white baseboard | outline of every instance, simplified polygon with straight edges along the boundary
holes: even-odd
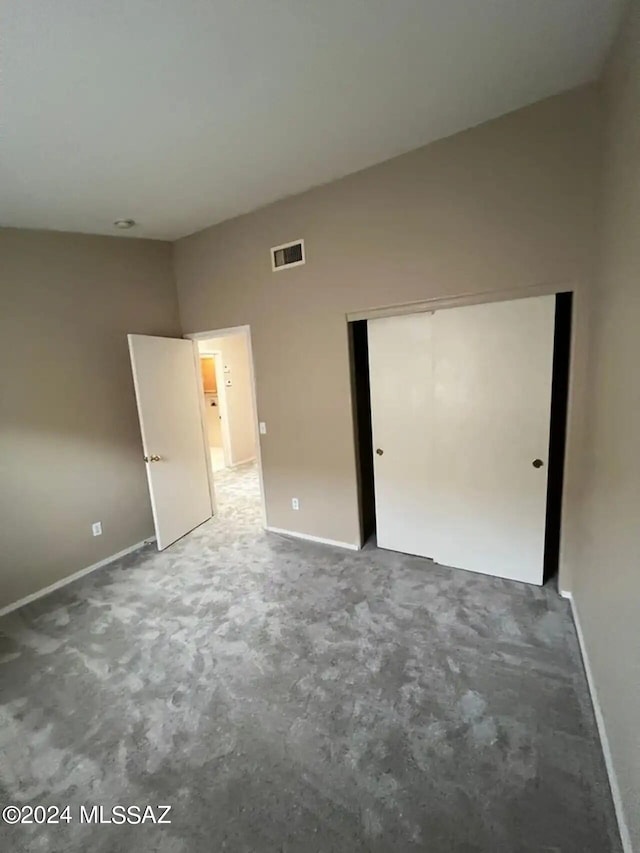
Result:
[[[277,534],[317,543],[324,544],[351,550],[360,550],[360,545],[352,543],[348,543],[288,530],[268,526],[264,528],[269,532]]]
[[[233,468],[256,461],[256,456],[254,456],[232,463],[225,467]]]
[[[9,613],[53,592],[86,575],[115,561],[141,548],[145,545],[156,541],[155,537],[150,537],[127,548],[61,579],[50,585],[15,602],[0,609],[0,617],[9,614]]]
[[[575,601],[571,592],[560,590],[560,595],[569,601],[575,626],[595,715],[598,730],[602,746],[605,763],[607,771],[623,849],[625,853],[633,853],[630,835],[625,819],[623,805],[608,739],[603,716],[586,648],[582,629]]]

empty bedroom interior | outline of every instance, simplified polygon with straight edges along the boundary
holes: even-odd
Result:
[[[81,175],[92,153],[63,153],[60,134],[41,155],[52,171],[34,176],[43,121],[8,101],[14,128],[0,145],[0,792],[3,806],[70,808],[75,820],[55,825],[0,821],[2,849],[15,850],[327,850],[640,852],[640,525],[640,393],[634,376],[640,356],[640,3],[572,0],[570,21],[556,20],[558,53],[582,37],[592,64],[489,115],[468,108],[465,121],[412,145],[357,151],[364,139],[339,105],[324,142],[348,152],[330,175],[313,170],[317,149],[271,165],[264,150],[290,144],[247,79],[262,79],[265,93],[283,71],[274,58],[275,78],[229,64],[214,83],[253,98],[257,124],[230,108],[229,122],[253,143],[221,174],[234,146],[220,141],[216,175],[205,154],[199,163],[202,199],[184,204],[179,190],[189,173],[190,142],[169,167],[173,142],[152,118],[165,102],[151,98],[121,160],[100,160],[99,172],[133,187],[120,206]],[[79,804],[160,804],[172,805],[170,826],[79,825]],[[320,76],[328,88],[348,43],[336,2],[286,25],[326,38]],[[148,8],[136,0],[122,20],[72,4],[75,38],[97,39],[99,30],[142,40]],[[383,63],[420,47],[384,13],[390,44],[372,24],[350,68],[364,79],[370,43]],[[203,9],[190,0],[181,15],[163,7],[163,39],[145,51],[173,45],[187,64]],[[36,53],[29,26],[46,42],[44,4],[32,19],[10,1],[7,33]],[[91,55],[88,45],[53,70],[80,100],[87,95],[73,63]],[[7,48],[5,86],[34,93],[14,47]],[[222,18],[243,22],[241,9],[212,3],[218,49],[223,53]],[[196,135],[209,127],[188,110],[207,108],[206,91],[179,114]],[[193,49],[194,74],[210,73],[208,53]],[[77,159],[78,177],[57,180],[66,156]],[[502,16],[517,15],[525,0],[498,0]],[[350,27],[373,15],[347,3]],[[67,108],[63,85],[42,111]],[[128,162],[138,131],[145,158]],[[108,85],[97,60],[86,78]],[[516,55],[542,77],[543,60]],[[384,126],[412,119],[390,108]],[[542,447],[532,426],[540,397]],[[143,361],[144,340],[165,350]],[[484,345],[468,330],[487,322]],[[582,35],[574,30],[581,13],[591,16]],[[216,181],[229,190],[218,211]],[[118,77],[112,110],[127,88]],[[402,13],[429,16],[402,0]],[[136,222],[112,227],[121,214]]]

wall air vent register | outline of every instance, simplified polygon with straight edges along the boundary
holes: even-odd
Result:
[[[304,240],[296,240],[296,241],[270,248],[271,253],[272,269],[274,272],[305,264]]]

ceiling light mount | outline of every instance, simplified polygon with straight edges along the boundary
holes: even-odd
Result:
[[[114,226],[119,229],[123,230],[127,230],[133,228],[136,224],[135,220],[127,218],[118,219],[113,222]]]

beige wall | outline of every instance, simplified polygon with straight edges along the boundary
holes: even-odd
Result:
[[[565,287],[588,285],[593,263],[597,174],[600,152],[600,104],[597,88],[589,87],[555,97],[372,168],[219,225],[175,243],[174,259],[183,328],[186,333],[250,323],[256,372],[259,418],[267,422],[268,434],[261,441],[268,525],[350,543],[360,542],[346,316],[348,312],[451,295],[515,289],[538,285]],[[307,265],[275,273],[271,271],[269,247],[304,237]],[[573,415],[567,495],[578,491],[580,406],[578,393]],[[578,304],[578,355],[583,347],[582,303]],[[300,511],[291,511],[291,496],[300,498]]]
[[[640,852],[640,455],[638,448],[640,437],[640,175],[640,3],[629,5],[629,12],[611,56],[604,79],[605,131],[601,270],[594,293],[588,415],[590,440],[585,459],[585,500],[581,534],[583,549],[579,570],[574,572],[573,593],[607,734],[607,738],[633,849]]]
[[[8,229],[0,229],[0,550],[0,608],[152,535],[153,531],[126,339],[126,333],[177,334],[179,329],[169,243]],[[92,521],[103,521],[103,536],[94,538],[90,530]]]
[[[250,357],[245,334],[235,334],[199,341],[200,352],[220,351],[222,355],[222,362],[229,367],[230,372],[224,375],[224,379],[231,378],[232,385],[224,388],[223,394],[227,409],[227,419],[229,430],[230,465],[235,465],[256,458],[255,420],[251,379]]]

